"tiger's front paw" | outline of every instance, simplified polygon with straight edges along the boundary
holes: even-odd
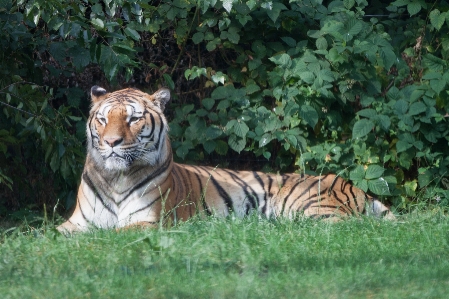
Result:
[[[62,234],[66,236],[69,236],[73,234],[74,233],[81,231],[81,230],[79,227],[68,221],[65,222],[57,227],[57,230]]]

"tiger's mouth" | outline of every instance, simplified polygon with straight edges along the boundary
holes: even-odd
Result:
[[[133,159],[131,159],[125,155],[126,156],[123,156],[115,152],[111,152],[108,156],[103,156],[104,161],[104,165],[106,169],[115,170],[125,170],[129,168],[133,163]]]

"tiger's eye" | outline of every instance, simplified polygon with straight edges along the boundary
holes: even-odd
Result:
[[[131,117],[129,122],[132,123],[136,122],[141,118],[135,117]]]

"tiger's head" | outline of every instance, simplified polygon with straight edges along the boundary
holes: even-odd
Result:
[[[163,113],[166,104],[170,99],[170,91],[165,88],[160,89],[151,95],[138,90],[129,88],[109,93],[101,87],[93,86],[91,92],[92,106],[87,125],[88,154],[93,158],[98,167],[111,171],[124,171],[134,166],[145,165],[156,165],[161,158],[160,154],[170,154],[168,150],[164,150],[164,146],[169,146],[167,136],[168,125]]]

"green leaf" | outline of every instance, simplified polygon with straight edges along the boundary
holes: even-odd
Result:
[[[296,43],[297,44],[295,40],[293,38],[286,36],[288,37],[281,37],[281,38],[288,46],[292,48],[296,47]]]
[[[382,59],[385,69],[388,70],[391,68],[396,61],[397,59],[396,54],[389,48],[385,47],[381,47],[380,49],[379,47],[379,53]]]
[[[234,127],[234,132],[237,136],[242,137],[242,138],[246,136],[247,132],[249,131],[249,129],[245,122],[241,121],[238,121],[234,124],[233,129]]]
[[[164,72],[163,77],[168,87],[172,90],[174,90],[175,86],[174,83],[169,74],[165,73]]]
[[[422,79],[429,80],[436,79],[440,79],[442,78],[442,74],[438,72],[435,72],[431,71],[427,73],[422,77]]]
[[[182,110],[183,116],[185,116],[191,112],[193,110],[194,106],[193,104],[188,104],[190,105],[186,105],[182,106]]]
[[[435,178],[435,177],[432,172],[432,171],[424,169],[423,170],[425,171],[419,173],[418,178],[418,182],[420,187],[423,188],[429,185]]]
[[[256,58],[253,59],[248,62],[248,66],[250,71],[257,69],[261,64],[262,66],[262,61],[260,59]]]
[[[228,151],[228,145],[225,141],[219,140],[215,142],[217,143],[216,144],[215,151],[216,152],[220,155],[226,155]]]
[[[64,156],[61,160],[60,171],[64,179],[67,180],[69,178],[71,171],[71,169],[66,156]]]
[[[377,114],[376,110],[372,109],[368,108],[370,109],[364,109],[357,112],[358,115],[366,118],[371,118],[377,115]]]
[[[358,34],[363,28],[363,23],[360,21],[356,19],[351,18],[345,26],[347,31],[345,33],[353,36]]]
[[[322,50],[326,50],[328,46],[328,45],[327,41],[325,37],[321,37],[316,40],[316,45],[317,49]]]
[[[220,103],[217,106],[217,110],[227,109],[230,105],[230,104],[229,100],[224,99],[218,102]]]
[[[267,8],[267,14],[273,22],[276,22],[279,16],[281,11],[287,9],[284,4],[277,2],[273,2],[275,3],[269,2],[273,4],[272,5],[271,9],[269,8]]]
[[[355,0],[343,0],[343,3],[346,9],[350,9],[354,6],[355,2]]]
[[[190,142],[183,142],[181,146],[176,149],[176,152],[177,156],[184,160],[186,156],[189,152],[190,149],[193,148]]]
[[[209,51],[214,51],[217,46],[217,45],[221,44],[221,39],[217,37],[218,38],[216,38],[212,40],[207,43],[206,48]]]
[[[446,61],[429,53],[423,56],[423,62],[428,68],[434,72],[442,72],[444,68],[445,68],[447,64]]]
[[[412,2],[407,5],[407,11],[409,12],[410,16],[417,14],[421,9],[421,4],[418,2]]]
[[[265,146],[266,145],[272,140],[273,140],[273,136],[269,133],[265,133],[265,135],[264,133],[259,141],[259,146],[260,148]]]
[[[315,126],[318,122],[318,114],[315,109],[311,106],[307,105],[302,105],[301,108],[300,113],[300,117],[304,119],[307,123],[309,125],[313,128],[315,127]]]
[[[96,27],[100,29],[103,29],[104,27],[104,23],[101,19],[97,18],[93,18],[91,21],[92,24]]]
[[[210,98],[206,98],[202,100],[202,104],[207,110],[211,110],[215,103],[215,99]]]
[[[124,31],[126,35],[137,41],[141,40],[140,39],[140,36],[138,32],[135,30],[128,27],[124,29]]]
[[[211,126],[207,128],[205,133],[206,137],[206,138],[210,140],[215,139],[219,137],[223,134],[223,130],[218,127],[214,126]]]
[[[226,77],[222,72],[218,72],[211,77],[211,78],[214,83],[218,85],[218,83],[222,83],[224,85],[226,78]]]
[[[192,37],[192,41],[196,44],[197,44],[203,41],[204,39],[204,33],[200,32],[195,33]]]
[[[249,84],[251,85],[247,85],[245,89],[246,89],[246,93],[248,94],[252,94],[258,91],[260,91],[260,87],[256,84]]]
[[[333,82],[334,80],[334,76],[332,72],[328,69],[322,69],[317,73],[317,77],[325,81],[329,82]]]
[[[213,140],[205,140],[207,141],[203,142],[203,147],[205,151],[209,154],[211,154],[216,148],[217,143]]]
[[[406,195],[411,197],[412,196],[416,196],[416,194],[415,192],[418,186],[418,185],[415,179],[414,181],[408,181],[404,183],[404,187],[406,192]]]
[[[361,165],[357,165],[354,169],[350,171],[349,176],[350,180],[353,181],[362,181],[365,177],[365,170],[363,166]]]
[[[352,132],[352,137],[353,139],[360,138],[365,136],[374,128],[374,124],[371,120],[365,119],[359,119],[354,125]]]
[[[281,67],[288,67],[290,66],[292,62],[290,57],[288,54],[282,53],[284,54],[277,55],[269,58],[269,60]]]
[[[224,7],[225,9],[228,13],[231,11],[231,10],[233,6],[233,0],[222,0],[223,9]]]
[[[446,85],[446,81],[443,79],[439,80],[430,80],[430,85],[433,90],[438,94],[442,91],[443,91]]]
[[[368,181],[368,187],[370,191],[377,195],[390,195],[390,192],[388,184],[386,180],[382,178],[378,178],[378,179]]]
[[[223,40],[227,39],[231,42],[235,44],[238,44],[240,39],[239,30],[239,29],[235,27],[231,27],[226,31],[222,31],[220,35],[220,38]]]
[[[386,115],[377,115],[376,118],[376,120],[384,130],[384,131],[388,132],[389,129],[391,125],[391,122],[390,117],[389,117]]]
[[[385,170],[384,168],[378,165],[369,165],[367,169],[365,174],[365,178],[369,180],[374,179],[381,177]]]
[[[368,192],[368,181],[364,179],[360,180],[362,181],[355,182],[357,187],[364,191],[364,192]]]
[[[397,115],[403,115],[407,112],[408,108],[408,104],[407,101],[400,99],[402,100],[397,101],[394,106],[394,110]]]
[[[50,166],[53,172],[56,172],[59,168],[60,164],[60,160],[59,155],[55,154],[54,154],[51,159],[50,162]]]
[[[440,30],[445,21],[446,17],[446,13],[439,13],[441,12],[437,9],[434,9],[429,15],[430,21],[432,25],[435,29]]]
[[[231,86],[219,86],[211,93],[212,98],[217,99],[221,99],[230,98],[232,95],[232,91],[233,87]]]
[[[420,102],[415,102],[410,106],[408,114],[409,113],[411,115],[417,115],[426,111],[427,110],[427,106],[424,103]]]
[[[299,74],[300,78],[305,82],[309,84],[313,84],[314,80],[315,80],[315,76],[312,72],[306,71],[307,72],[303,72]]]
[[[396,147],[397,153],[403,152],[412,147],[413,145],[411,143],[401,140],[400,140],[396,143]]]
[[[228,143],[230,147],[230,148],[239,153],[245,148],[246,143],[246,139],[244,138],[237,137],[236,135],[232,134],[229,138]]]
[[[89,51],[87,49],[79,47],[75,47],[71,49],[70,50],[68,54],[72,57],[72,60],[73,64],[78,71],[79,71],[85,67],[91,62],[90,57]]]

